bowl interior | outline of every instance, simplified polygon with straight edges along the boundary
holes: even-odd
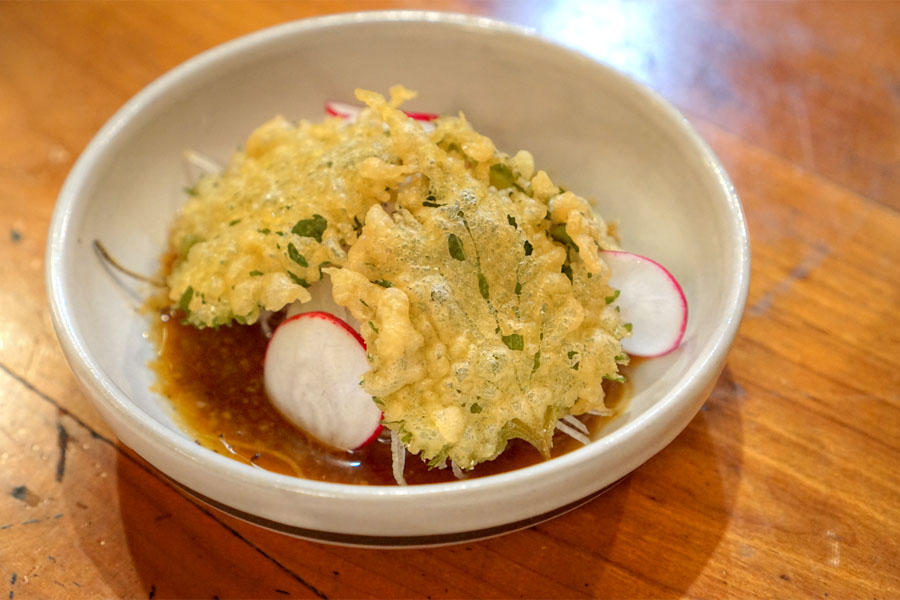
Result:
[[[624,247],[665,264],[682,283],[691,311],[683,346],[669,356],[642,362],[633,375],[634,392],[627,413],[600,433],[607,434],[637,420],[716,353],[740,312],[746,240],[740,210],[718,165],[699,140],[685,129],[682,119],[657,98],[616,73],[580,55],[508,27],[467,18],[364,16],[296,23],[240,40],[196,58],[153,84],[116,115],[86,151],[62,193],[51,251],[57,258],[50,276],[70,331],[90,358],[94,374],[149,418],[191,442],[172,421],[165,401],[149,391],[154,377],[146,365],[154,350],[143,335],[148,325],[138,309],[147,291],[105,267],[90,246],[97,239],[124,265],[147,274],[157,271],[171,218],[185,198],[183,188],[191,181],[182,153],[192,149],[223,162],[255,127],[278,113],[292,119],[321,119],[325,99],[352,99],[355,86],[383,91],[396,82],[420,92],[410,108],[442,113],[462,112],[503,151],[530,150],[537,164],[563,185],[595,201],[599,215],[619,222]]]

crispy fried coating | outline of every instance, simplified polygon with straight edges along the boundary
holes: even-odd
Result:
[[[618,248],[615,236],[586,200],[557,186],[526,151],[508,157],[461,116],[440,118],[431,133],[397,109],[413,93],[397,85],[389,101],[374,92],[356,91],[369,107],[354,124],[328,118],[322,124],[292,124],[279,117],[256,130],[223,173],[202,179],[172,228],[171,247],[177,258],[169,280],[171,301],[185,310],[189,322],[201,327],[257,320],[260,309],[277,310],[292,302],[310,299],[305,286],[330,275],[334,299],[361,322],[371,367],[361,383],[383,409],[386,426],[398,433],[407,449],[436,467],[449,460],[465,470],[498,456],[511,438],[522,438],[548,456],[558,418],[604,408],[603,378],[618,378],[618,365],[627,362],[619,341],[628,333],[606,298],[612,296],[608,270],[597,250]]]
[[[398,433],[409,451],[438,466],[449,459],[466,470],[501,453],[511,437],[523,438],[548,456],[556,421],[563,416],[603,408],[602,379],[617,377],[618,362],[626,361],[619,342],[627,333],[617,314],[603,299],[615,293],[608,285],[609,272],[596,250],[617,248],[603,221],[595,218],[586,200],[557,188],[543,171],[533,175],[533,160],[523,152],[511,158],[497,151],[488,138],[474,131],[462,117],[441,119],[430,136],[375,92],[357,93],[387,124],[397,165],[374,159],[367,161],[370,177],[383,180],[396,200],[390,212],[378,203],[369,208],[360,238],[352,245],[343,268],[326,270],[332,278],[335,300],[362,322],[371,366],[362,383],[383,407],[386,425]]]

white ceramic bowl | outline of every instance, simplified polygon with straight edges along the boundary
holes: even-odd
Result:
[[[47,276],[53,320],[66,356],[84,389],[121,440],[181,486],[210,503],[253,522],[295,535],[338,543],[370,545],[423,545],[472,539],[523,527],[565,511],[603,491],[667,445],[690,421],[711,391],[735,335],[745,302],[749,273],[748,237],[739,201],[719,162],[682,116],[658,96],[615,71],[520,28],[485,19],[443,13],[385,12],[340,15],[289,23],[218,46],[167,73],[133,98],[102,128],[78,160],[59,195],[49,238]],[[633,375],[634,394],[626,414],[597,434],[592,444],[545,463],[496,476],[452,483],[406,487],[367,487],[316,482],[255,470],[199,447],[173,423],[163,399],[149,391],[154,376],[146,365],[154,350],[142,334],[149,327],[136,310],[145,291],[105,267],[91,247],[97,238],[125,265],[154,273],[187,178],[182,153],[190,148],[224,161],[254,128],[277,113],[292,118],[320,119],[324,99],[351,99],[355,86],[384,91],[396,82],[421,92],[410,108],[450,114],[460,110],[503,150],[529,149],[554,179],[595,200],[600,215],[620,220],[624,247],[663,262],[682,283],[691,311],[683,345],[671,355],[643,362]]]

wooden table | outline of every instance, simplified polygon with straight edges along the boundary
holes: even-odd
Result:
[[[186,498],[114,438],[71,376],[50,328],[43,275],[46,232],[57,192],[74,160],[98,128],[126,99],[170,68],[204,49],[259,28],[315,14],[382,7],[410,7],[423,2],[189,3],[0,3],[0,467],[0,593],[12,598],[183,597],[715,597],[900,598],[900,111],[900,4],[888,2],[650,2],[590,4],[472,0],[428,4],[437,8],[485,14],[531,26],[617,67],[656,89],[684,112],[720,156],[736,185],[749,220],[753,257],[752,281],[746,314],[725,371],[705,407],[678,439],[610,492],[562,518],[496,539],[431,550],[378,551],[324,546],[257,529]]]

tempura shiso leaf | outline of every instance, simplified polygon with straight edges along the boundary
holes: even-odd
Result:
[[[441,119],[430,136],[395,108],[397,92],[391,105],[372,91],[357,95],[385,120],[399,165],[371,158],[363,165],[371,178],[383,180],[397,202],[392,215],[377,203],[369,209],[361,236],[351,248],[344,268],[326,270],[332,277],[335,301],[347,307],[363,325],[372,368],[363,378],[364,388],[378,399],[384,411],[385,425],[396,432],[408,450],[435,466],[448,460],[467,470],[500,454],[510,438],[522,438],[548,456],[556,423],[561,417],[604,408],[602,378],[617,378],[617,360],[625,361],[619,340],[628,334],[615,311],[603,299],[615,293],[608,285],[609,272],[596,251],[616,247],[603,222],[594,217],[586,201],[555,186],[543,172],[534,173],[531,158],[522,152],[512,159],[497,152],[490,140],[474,131],[462,117]]]
[[[377,190],[361,171],[360,165],[371,157],[388,163],[396,161],[380,119],[361,119],[350,127],[339,118],[328,118],[318,125],[305,122],[293,124],[279,117],[261,126],[250,136],[243,151],[236,153],[223,173],[206,176],[189,190],[191,197],[175,219],[169,244],[175,260],[168,282],[172,304],[184,310],[188,322],[200,327],[256,322],[261,308],[274,312],[295,301],[306,302],[310,296],[305,288],[321,278],[321,267],[342,264],[346,259],[346,248],[355,241],[368,207],[388,199],[383,187]]]

